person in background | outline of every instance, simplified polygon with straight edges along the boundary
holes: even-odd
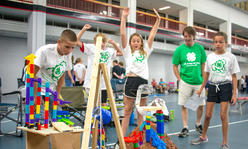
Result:
[[[82,58],[77,58],[76,61],[76,63],[74,67],[74,74],[76,77],[75,87],[76,86],[82,86],[84,83],[84,79],[86,71],[86,67],[81,63],[83,62]]]
[[[121,75],[120,79],[124,79],[124,78],[126,74],[125,75],[126,71],[124,67],[123,69],[124,65],[124,62],[119,62],[119,64],[118,64],[121,69]]]
[[[116,100],[117,98],[118,100],[118,94],[116,92],[116,85],[118,82],[120,78],[121,80],[121,67],[119,67],[118,62],[119,61],[115,60],[113,61],[113,65],[114,67],[112,69],[112,74],[111,85],[113,90],[113,94]]]
[[[161,77],[159,84],[161,87],[161,88],[165,90],[165,93],[169,93],[168,92],[170,88],[169,86],[166,86],[166,84]],[[162,90],[161,93],[163,93]]]
[[[248,76],[247,74],[245,79],[246,87],[246,93],[248,93]]]
[[[152,85],[154,89],[159,89],[160,91],[161,94],[162,92],[162,86],[158,85],[155,79],[156,78],[153,78],[151,84]]]
[[[243,75],[241,78],[241,89],[240,91],[242,94],[244,86],[245,82],[245,79]]]
[[[74,68],[73,64],[74,60],[74,56],[72,55],[71,59],[72,61],[72,69],[68,71],[65,72],[65,86],[68,87],[72,87],[75,82],[74,83],[74,79],[73,66]]]

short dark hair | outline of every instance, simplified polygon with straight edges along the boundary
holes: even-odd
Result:
[[[77,42],[77,37],[75,33],[76,32],[71,31],[73,30],[67,29],[65,30],[61,33],[61,35],[59,39],[62,41],[60,42],[64,42],[68,40],[72,42]]]
[[[220,32],[222,31],[218,32],[214,35],[213,39],[213,43],[214,41],[216,36],[223,36],[226,43],[227,41],[227,34],[224,32]]]
[[[113,63],[114,61],[117,65],[118,64],[118,60],[114,60]]]
[[[184,32],[188,32],[187,33],[194,36],[195,37],[196,36],[196,32],[194,28],[192,26],[189,26],[185,27],[182,33],[184,37]],[[195,39],[195,38],[194,37],[194,39]]]
[[[119,62],[119,65],[124,66],[124,62]]]

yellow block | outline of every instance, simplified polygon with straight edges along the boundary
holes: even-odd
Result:
[[[45,110],[49,110],[49,102],[45,102]]]
[[[36,114],[40,114],[40,105],[37,105],[36,108]]]
[[[34,119],[34,115],[30,115],[30,119]]]

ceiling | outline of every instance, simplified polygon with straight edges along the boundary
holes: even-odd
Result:
[[[137,0],[137,7],[146,8],[144,9],[152,10],[152,8],[154,8],[158,10],[158,12],[171,15],[172,16],[179,17],[179,11],[185,9],[185,7],[169,2],[165,0],[156,0],[156,3],[153,2],[155,1],[147,0]],[[194,11],[194,22],[201,24],[203,24],[214,28],[219,29],[219,25],[224,22],[226,21],[213,16],[211,16],[198,11]],[[248,38],[248,28],[246,28],[233,24],[232,25],[232,33]],[[234,3],[238,3],[243,2],[248,0],[227,0],[230,4]],[[169,9],[164,10],[160,11],[158,9],[166,6],[171,6],[171,8]],[[237,30],[244,30],[241,32],[234,32]],[[218,1],[222,1],[224,4],[223,0],[216,0]],[[118,1],[120,0],[115,0]]]

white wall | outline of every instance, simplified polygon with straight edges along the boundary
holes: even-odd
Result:
[[[159,82],[160,78],[163,78],[163,81],[167,83],[170,82],[175,82],[176,84],[177,79],[174,74],[173,69],[172,61],[173,55],[162,54],[160,53],[154,53],[154,52],[149,56],[148,60],[149,72],[149,84],[151,84],[153,78],[155,78],[157,83]]]
[[[26,56],[27,46],[27,39],[21,38],[16,38],[4,37],[0,36],[0,42],[1,48],[0,53],[1,51],[0,58],[0,75],[2,82],[2,91],[3,93],[12,91],[16,89],[17,89],[17,78],[21,78],[22,73],[22,69],[24,65],[25,60],[24,57]]]

